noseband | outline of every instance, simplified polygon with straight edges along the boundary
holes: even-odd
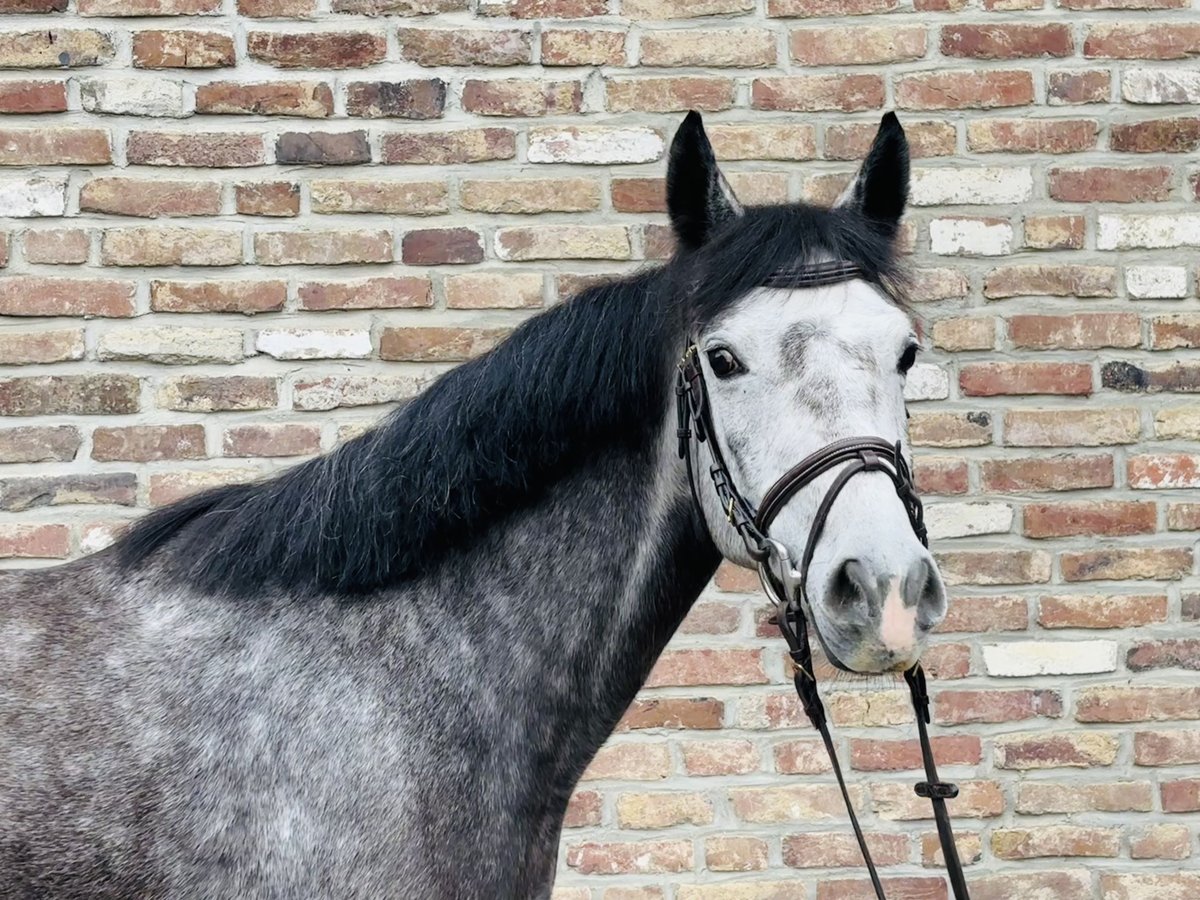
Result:
[[[806,614],[808,571],[834,502],[854,475],[878,471],[890,477],[915,534],[924,547],[928,545],[922,506],[899,441],[893,443],[878,437],[850,437],[825,445],[789,469],[769,488],[756,509],[735,484],[716,437],[709,398],[695,342],[690,341],[679,364],[676,382],[679,454],[685,460],[690,488],[697,510],[702,510],[692,461],[692,439],[708,448],[710,477],[728,522],[735,528],[757,568],[764,590],[776,608],[772,621],[778,625],[790,651],[794,683],[806,714],[822,737],[877,897],[886,899],[846,787],[815,680]],[[939,781],[926,727],[931,719],[924,672],[918,663],[904,673],[913,700],[926,778],[914,790],[931,801],[944,858],[956,900],[970,900],[944,801],[958,795],[957,786]],[[840,470],[820,502],[808,534],[798,570],[794,567],[786,547],[770,536],[770,527],[787,503],[802,489],[840,465]],[[764,287],[791,289],[839,283],[865,277],[861,269],[853,263],[837,261],[776,273],[763,280]]]

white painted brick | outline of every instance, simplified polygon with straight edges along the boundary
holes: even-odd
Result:
[[[1109,640],[1056,641],[1052,640],[1031,640],[982,645],[986,674],[999,677],[1019,677],[1039,675],[1060,675],[1111,672],[1117,667],[1118,642]]]
[[[49,216],[63,216],[65,212],[67,175],[51,177],[33,176],[0,179],[0,217],[23,218]]]
[[[181,83],[160,77],[145,79],[106,76],[102,79],[88,79],[81,84],[81,99],[84,110],[91,112],[159,117],[180,117],[184,116],[183,89]]]
[[[101,335],[98,342],[98,355],[101,360],[142,360],[166,364],[219,363],[238,363],[245,357],[242,331],[235,329],[213,329],[168,326],[147,328],[128,328],[108,331]]]
[[[1013,237],[1013,228],[1008,222],[990,222],[985,220],[964,218],[933,219],[929,227],[931,247],[932,252],[941,255],[960,255],[997,256],[1011,253]]]
[[[1099,215],[1098,226],[1097,247],[1102,250],[1140,248],[1152,249],[1185,246],[1200,246],[1200,213],[1177,213],[1166,215],[1136,214],[1114,215]]]
[[[1174,68],[1170,69],[1139,69],[1127,70],[1122,77],[1122,96],[1127,102],[1149,104],[1200,104],[1200,72],[1193,69]]]
[[[926,505],[926,522],[930,538],[934,540],[985,534],[1008,533],[1011,529],[1014,515],[1012,507],[1005,503],[989,502],[951,502]]]
[[[1187,297],[1188,285],[1187,268],[1180,266],[1130,266],[1125,269],[1125,281],[1129,297],[1136,299],[1170,299]]]
[[[278,359],[368,358],[372,351],[370,332],[365,329],[274,329],[258,331],[255,346],[258,351]]]
[[[910,199],[914,206],[986,204],[1022,202],[1031,198],[1033,186],[1032,172],[1027,168],[961,166],[956,168],[944,167],[916,169],[912,172]]]
[[[905,384],[904,396],[906,400],[911,401],[944,399],[949,396],[949,376],[945,370],[935,365],[929,364],[919,364],[914,366],[909,370]]]
[[[528,159],[532,163],[569,163],[602,165],[626,163],[640,163],[656,161],[663,155],[664,141],[657,131],[647,127],[619,127],[580,126],[530,129]]]

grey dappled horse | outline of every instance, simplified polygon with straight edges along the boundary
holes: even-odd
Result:
[[[148,515],[114,547],[65,566],[0,574],[0,895],[6,898],[487,898],[548,896],[553,881],[561,820],[576,780],[619,718],[722,557],[750,564],[706,477],[698,480],[702,511],[694,506],[677,446],[673,386],[676,364],[689,337],[698,345],[718,438],[739,487],[753,503],[785,469],[816,448],[847,435],[905,436],[903,381],[917,338],[899,297],[893,245],[908,186],[907,144],[898,122],[887,115],[857,181],[832,211],[800,204],[742,210],[727,188],[697,114],[691,114],[673,141],[668,176],[669,210],[680,248],[668,265],[594,288],[530,320],[495,350],[446,374],[363,437],[264,482],[215,489]],[[946,606],[941,582],[888,478],[876,472],[852,479],[833,507],[809,574],[810,618],[830,659],[847,669],[873,673],[911,665]],[[794,291],[759,287],[772,272],[832,258],[856,263],[862,279]],[[787,504],[771,534],[798,552],[832,472]]]

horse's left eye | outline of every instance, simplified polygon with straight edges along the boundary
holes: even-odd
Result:
[[[898,362],[897,370],[900,374],[904,374],[908,372],[915,363],[916,358],[919,348],[916,344],[910,344],[904,351]]]
[[[744,370],[743,366],[734,354],[726,348],[715,348],[707,351],[707,358],[715,376],[722,379],[727,378]]]

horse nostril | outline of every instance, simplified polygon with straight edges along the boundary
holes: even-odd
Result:
[[[871,595],[871,582],[865,568],[858,559],[848,559],[839,566],[831,582],[830,596],[839,606],[847,607],[866,601]]]
[[[922,558],[915,561],[910,567],[903,584],[903,595],[906,606],[916,606],[918,625],[925,630],[931,629],[943,620],[946,612],[946,594],[940,575],[928,559]]]

